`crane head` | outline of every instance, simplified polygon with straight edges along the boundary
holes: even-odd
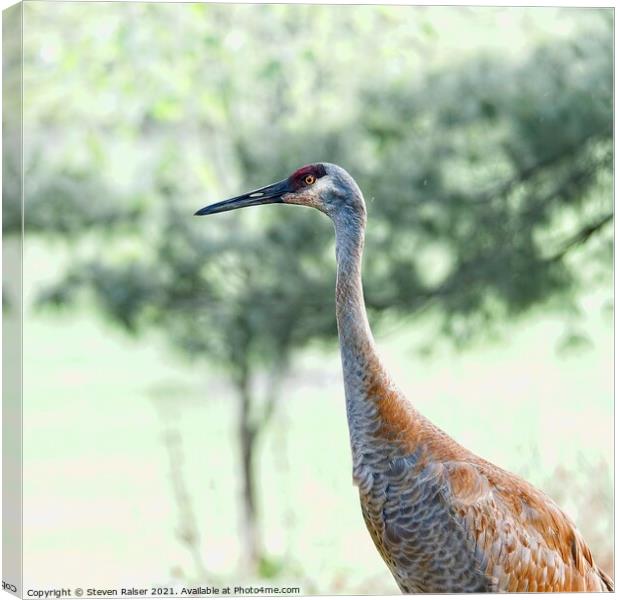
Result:
[[[292,204],[313,207],[327,214],[333,219],[344,213],[365,214],[365,207],[361,192],[352,177],[342,168],[329,163],[313,163],[296,170],[286,179],[232,198],[206,206],[194,214],[198,216],[209,215],[245,207],[276,203]]]

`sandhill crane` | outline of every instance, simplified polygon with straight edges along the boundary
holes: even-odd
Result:
[[[354,179],[342,168],[325,162],[303,166],[285,180],[203,208],[195,215],[209,215],[244,207],[274,203],[294,204],[313,207],[330,216],[335,228],[337,268],[336,308],[352,459],[354,483],[358,486],[363,516],[376,547],[403,592],[552,591],[613,591],[613,581],[594,563],[591,552],[569,517],[547,496],[522,479],[469,452],[419,413],[396,387],[379,358],[367,318],[362,287],[362,257],[367,213],[363,196]]]

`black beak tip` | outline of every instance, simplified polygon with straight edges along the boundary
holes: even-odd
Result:
[[[289,192],[288,180],[284,180],[260,189],[226,200],[205,206],[194,213],[194,216],[199,216],[210,215],[229,211],[245,207],[276,203],[282,202],[282,194]]]

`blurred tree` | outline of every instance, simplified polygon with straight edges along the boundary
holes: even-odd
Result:
[[[135,334],[151,327],[164,331],[171,344],[191,357],[217,364],[235,386],[239,410],[238,429],[243,478],[243,505],[248,561],[261,564],[262,546],[258,531],[254,457],[259,435],[270,420],[293,351],[313,340],[334,340],[336,333],[333,305],[333,232],[320,214],[278,206],[200,221],[190,215],[203,204],[281,178],[301,164],[318,160],[340,163],[354,175],[367,195],[370,217],[365,275],[367,300],[375,319],[382,314],[413,315],[434,306],[443,334],[460,345],[492,327],[543,303],[575,307],[581,291],[596,280],[609,290],[612,234],[612,12],[605,10],[556,12],[569,33],[532,34],[526,11],[510,11],[525,51],[498,56],[496,46],[455,55],[448,43],[470,27],[490,32],[505,11],[434,11],[402,7],[362,7],[100,4],[88,6],[63,6],[52,14],[40,5],[28,5],[38,35],[26,40],[25,89],[31,100],[26,111],[28,205],[42,207],[26,213],[26,229],[43,233],[87,232],[91,242],[60,279],[41,294],[42,304],[69,305],[82,289],[91,291],[101,313]],[[271,373],[266,398],[259,397],[257,382],[261,372]],[[125,213],[134,225],[113,238]]]
[[[402,300],[410,305],[436,304],[443,317],[443,331],[457,342],[465,342],[491,322],[504,321],[552,298],[575,305],[574,298],[593,275],[609,286],[612,255],[612,166],[613,162],[612,93],[612,52],[608,21],[602,21],[576,39],[536,48],[523,63],[514,65],[493,57],[481,57],[429,75],[418,85],[381,85],[370,91],[361,125],[381,151],[384,167],[375,162],[362,169],[366,187],[387,200],[372,205],[379,218],[391,224],[372,240],[399,270],[396,278],[391,272],[370,296],[371,303],[381,309]],[[429,273],[431,252],[441,256],[441,268]],[[395,295],[389,287],[403,287]]]
[[[331,337],[336,326],[332,310],[323,311],[325,299],[331,297],[331,285],[316,260],[306,265],[289,259],[299,248],[299,238],[310,244],[315,243],[313,228],[305,225],[302,219],[293,231],[267,224],[264,231],[245,233],[233,219],[214,224],[206,234],[193,227],[189,215],[174,206],[174,190],[166,189],[168,204],[161,228],[149,241],[148,257],[115,263],[106,257],[76,263],[65,274],[62,280],[44,290],[38,300],[43,304],[63,305],[73,300],[82,288],[90,289],[103,313],[132,333],[139,333],[146,327],[160,327],[174,346],[192,359],[206,359],[227,374],[236,391],[238,416],[238,434],[243,486],[242,495],[245,562],[249,567],[268,568],[259,533],[255,472],[255,456],[260,434],[268,425],[279,398],[279,387],[288,370],[291,352],[314,336]],[[260,386],[259,374],[265,368],[268,372],[266,385]]]

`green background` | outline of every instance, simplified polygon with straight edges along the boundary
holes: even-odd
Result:
[[[304,593],[397,593],[397,589],[365,530],[351,476],[349,444],[333,316],[333,233],[322,214],[280,207],[206,219],[190,218],[200,206],[285,177],[291,169],[316,159],[342,163],[359,181],[369,205],[366,289],[379,350],[399,386],[424,414],[466,447],[546,490],[576,522],[602,567],[612,573],[613,342],[611,320],[611,151],[611,18],[606,10],[246,5],[27,2],[24,11],[24,107],[26,238],[24,258],[24,533],[26,586],[104,586],[261,583],[300,586]],[[274,371],[281,376],[277,408],[257,438],[254,463],[262,553],[258,565],[246,562],[238,449],[238,364],[233,339],[240,314],[257,340],[247,353],[253,399],[262,395]],[[452,289],[428,310],[420,297],[440,289]],[[5,214],[7,249],[16,228]],[[489,195],[489,204],[478,208],[469,202]],[[509,191],[494,193],[517,173]],[[567,155],[559,165],[547,158]],[[590,222],[601,224],[584,236]]]

